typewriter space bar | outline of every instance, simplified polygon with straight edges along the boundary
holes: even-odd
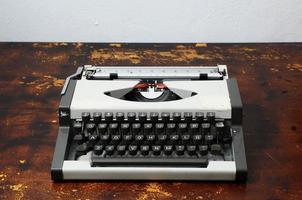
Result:
[[[92,157],[92,166],[108,166],[106,167],[113,166],[146,166],[169,167],[173,166],[174,167],[207,167],[208,165],[208,160],[203,158],[150,158],[101,158],[103,157],[98,158]]]

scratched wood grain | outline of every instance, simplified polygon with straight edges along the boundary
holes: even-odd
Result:
[[[302,199],[302,88],[302,44],[129,44],[35,43],[0,43],[0,199],[135,199],[139,200],[154,199],[260,199]],[[209,182],[136,182],[132,181],[82,182],[52,183],[49,172],[58,128],[58,120],[57,110],[60,98],[60,93],[65,77],[75,72],[77,67],[84,64],[103,65],[206,65],[228,64],[229,75],[238,79],[244,105],[244,124],[246,151],[249,171],[247,183]]]

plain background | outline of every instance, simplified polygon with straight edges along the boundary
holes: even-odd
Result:
[[[302,0],[297,0],[0,0],[0,41],[35,41],[96,42],[302,42]]]

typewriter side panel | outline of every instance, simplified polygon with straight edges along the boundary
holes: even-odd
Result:
[[[77,80],[67,80],[69,81],[67,85],[66,89],[63,95],[62,96],[59,108],[59,116],[60,116],[59,120],[60,126],[58,132],[55,149],[52,162],[51,169],[51,176],[52,180],[56,181],[60,181],[63,180],[63,172],[62,168],[63,168],[64,159],[66,158],[68,150],[69,149],[68,144],[70,132],[69,123],[70,125],[70,107]]]
[[[233,151],[234,159],[236,163],[236,180],[239,181],[246,181],[247,177],[247,166],[245,153],[244,140],[243,132],[242,127],[242,103],[237,82],[235,79],[228,79],[227,82],[231,102],[232,112],[232,124],[233,146]]]

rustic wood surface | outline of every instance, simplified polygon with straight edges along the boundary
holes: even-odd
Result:
[[[139,200],[150,199],[263,199],[302,199],[302,97],[302,44],[86,44],[76,43],[72,44],[60,43],[0,43],[0,199],[135,199]],[[86,64],[109,65],[206,65],[227,64],[230,76],[238,79],[240,89],[244,105],[244,126],[246,151],[249,171],[247,183],[217,182],[136,182],[132,181],[82,182],[53,183],[50,178],[50,168],[58,127],[58,119],[57,110],[60,98],[60,91],[66,77],[75,72],[76,67]]]

